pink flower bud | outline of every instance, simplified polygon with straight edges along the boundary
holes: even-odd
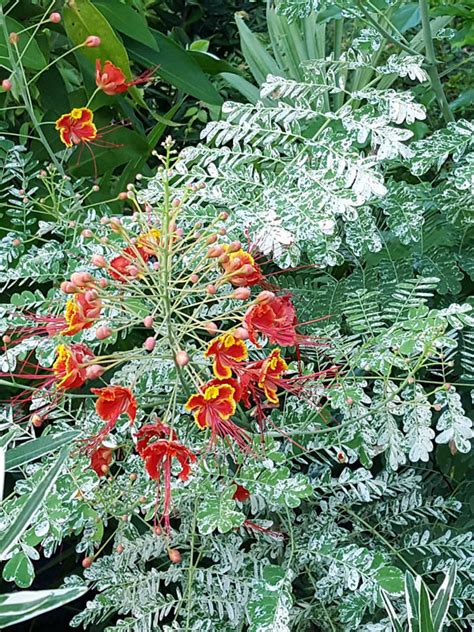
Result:
[[[101,45],[101,41],[100,37],[93,35],[89,35],[86,39],[84,43],[86,47],[97,47]]]
[[[207,322],[204,327],[207,332],[212,335],[213,335],[217,332],[218,328],[217,324],[214,322]]]
[[[12,245],[16,247],[18,247],[21,243],[20,239],[15,239],[12,241]]]
[[[103,244],[107,244],[109,241],[108,237],[107,236],[103,236],[100,238],[100,242]]]
[[[11,337],[8,335],[4,335],[2,338],[2,339],[5,344],[9,344],[11,341]]]
[[[150,328],[153,326],[154,319],[152,315],[149,315],[144,318],[143,323],[145,327]]]
[[[179,207],[181,203],[181,200],[178,198],[174,198],[172,202],[172,207],[175,208]]]
[[[175,232],[176,232],[177,239],[178,238],[182,238],[184,234],[184,230],[180,227],[178,227]]]
[[[98,294],[97,290],[93,289],[94,290],[89,290],[85,293],[85,297],[88,302],[92,302],[96,300],[98,298]]]
[[[242,327],[238,327],[233,333],[235,338],[237,338],[241,340],[247,340],[249,336],[248,331],[246,328]]]
[[[236,252],[242,248],[242,245],[240,241],[238,240],[237,240],[230,242],[228,245],[227,252],[229,253]]]
[[[10,91],[12,88],[12,83],[10,79],[4,79],[2,82],[2,89],[5,91]]]
[[[156,271],[160,269],[160,262],[156,261],[153,264],[153,269]]]
[[[72,283],[68,281],[63,281],[60,286],[61,291],[67,294],[72,294],[76,293],[78,289],[77,286]]]
[[[226,220],[227,220],[229,216],[228,212],[224,211],[225,212],[221,212],[219,216],[220,219],[225,221]]]
[[[188,355],[185,351],[181,350],[177,352],[175,357],[177,365],[180,367],[182,367],[186,366],[189,362],[189,357]]]
[[[227,229],[223,227],[221,228],[220,228],[218,232],[219,232],[219,235],[224,236],[222,235],[226,235],[227,231]]]
[[[86,368],[86,377],[89,381],[90,380],[96,379],[102,376],[105,371],[105,368],[100,365],[96,364],[93,365],[91,365]]]
[[[219,264],[224,265],[228,263],[230,259],[230,258],[227,254],[223,254],[218,258],[218,262]]]
[[[237,299],[242,300],[246,300],[250,297],[251,293],[251,292],[250,288],[246,287],[239,287],[233,292],[232,296]]]
[[[194,284],[198,282],[199,280],[199,276],[197,274],[193,273],[190,278],[191,282]]]
[[[135,277],[137,276],[139,271],[137,267],[138,266],[132,265],[127,266],[127,272],[128,276]]]
[[[151,352],[154,348],[156,343],[156,341],[155,337],[151,336],[146,339],[144,343],[144,347],[147,351]]]
[[[103,256],[99,254],[93,254],[91,258],[91,263],[95,266],[102,268],[106,268],[108,264],[107,263],[107,262]]]
[[[121,231],[121,220],[118,218],[114,217],[110,219],[110,227],[112,231],[117,233]]]
[[[9,40],[12,45],[14,45],[18,43],[19,41],[19,35],[15,32],[11,32],[9,35]]]
[[[213,234],[209,236],[206,241],[207,244],[212,244],[216,242],[217,240],[217,235],[215,234]]]
[[[212,295],[216,294],[217,290],[218,289],[214,286],[215,285],[209,284],[206,289],[207,293],[211,295]]]
[[[96,184],[92,186],[92,191],[94,192],[98,192],[100,189],[99,185]]]
[[[103,288],[107,287],[108,283],[108,280],[103,278],[102,277],[99,281],[99,285],[102,289]]]
[[[85,238],[91,238],[93,235],[92,231],[89,229],[83,229],[81,233],[81,236]]]
[[[224,255],[224,250],[222,246],[218,245],[216,245],[208,249],[207,256],[209,258],[215,258],[220,257],[223,253]]]
[[[49,21],[56,24],[61,22],[61,14],[58,12],[52,12],[49,17]]]
[[[110,327],[104,325],[100,325],[96,330],[96,337],[98,340],[102,340],[107,338],[108,337],[112,334],[112,331]]]
[[[270,302],[275,298],[275,294],[272,292],[268,291],[264,291],[260,292],[256,298],[256,302],[262,304],[266,304]],[[241,269],[245,268],[245,266]]]

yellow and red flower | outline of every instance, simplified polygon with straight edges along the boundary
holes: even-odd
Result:
[[[264,278],[259,266],[255,262],[254,258],[249,253],[241,249],[234,252],[227,253],[225,260],[222,264],[227,280],[233,285],[239,287],[248,287],[259,284]]]
[[[274,404],[278,404],[279,400],[277,395],[277,391],[281,381],[282,375],[287,371],[288,367],[287,363],[280,355],[280,349],[277,348],[272,351],[269,357],[263,361],[258,377],[258,387],[262,388],[268,401]]]
[[[57,357],[53,365],[53,372],[55,377],[56,385],[58,389],[66,390],[78,388],[84,384],[86,380],[86,366],[92,362],[94,358],[94,354],[85,344],[77,343],[68,347],[64,345],[58,345],[57,350]]]
[[[245,315],[244,320],[244,325],[247,329],[250,341],[258,346],[256,334],[260,333],[267,337],[270,343],[285,346],[294,346],[297,342],[297,337],[295,326],[297,321],[294,307],[289,296],[275,296],[269,303],[259,303],[252,306]]]
[[[160,243],[160,239],[161,233],[159,229],[153,228],[145,233],[139,235],[137,241],[136,245],[139,251],[143,251],[149,256],[155,256],[158,254],[158,250]]]
[[[225,379],[231,377],[232,369],[236,363],[247,359],[248,355],[248,351],[244,342],[231,334],[224,334],[211,341],[204,354],[205,358],[213,357],[213,371],[215,376],[220,379]]]
[[[215,442],[217,436],[224,438],[232,438],[242,451],[250,451],[250,438],[247,433],[229,419],[235,413],[237,401],[239,395],[230,380],[212,380],[203,386],[198,393],[191,396],[185,404],[185,410],[192,411],[196,423],[201,430],[208,428],[211,430],[211,443]]]
[[[66,335],[71,336],[82,330],[92,327],[95,320],[99,317],[102,305],[98,298],[88,299],[85,293],[75,294],[67,303],[64,316],[67,327],[60,332],[61,335]]]
[[[93,121],[93,112],[88,108],[84,107],[82,108],[75,108],[69,113],[62,115],[56,122],[55,129],[59,131],[61,141],[69,148],[80,143],[86,143],[95,140],[97,136],[97,129]]]
[[[127,82],[125,75],[122,70],[111,62],[107,60],[102,67],[101,59],[96,59],[96,84],[99,89],[103,91],[106,95],[111,96],[123,93],[127,91],[129,87],[142,84],[148,82],[153,74],[152,70],[145,71],[144,73],[135,79]]]
[[[181,469],[177,475],[180,480],[186,481],[190,473],[191,466],[196,460],[194,453],[181,443],[173,430],[160,422],[143,426],[137,433],[137,451],[143,460],[146,470],[150,477],[160,485],[162,478],[164,483],[163,509],[162,518],[164,522],[166,531],[170,533],[171,482],[172,466],[173,458],[179,462]]]

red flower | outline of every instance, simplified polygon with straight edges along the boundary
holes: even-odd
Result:
[[[64,345],[58,345],[57,350],[57,357],[53,365],[53,370],[58,389],[68,390],[80,387],[86,382],[86,364],[90,364],[94,357],[92,351],[84,344],[78,343],[67,347]]]
[[[297,340],[297,335],[295,330],[296,320],[296,312],[289,296],[275,297],[270,302],[262,304],[256,304],[249,309],[245,315],[244,320],[244,325],[248,331],[250,341],[257,345],[256,334],[261,333],[268,338],[270,343],[285,346],[292,346],[296,344]]]
[[[192,412],[196,423],[201,430],[211,428],[211,443],[215,441],[216,435],[224,438],[231,437],[242,451],[249,451],[250,438],[246,433],[229,419],[236,411],[236,390],[229,381],[212,380],[203,386],[199,393],[192,395],[185,404],[185,409]]]
[[[234,337],[232,334],[223,334],[210,342],[207,349],[204,354],[205,358],[214,357],[213,366],[214,375],[218,378],[223,379],[231,377],[231,368],[238,362],[247,359],[248,355],[247,347],[243,341]]]
[[[98,396],[96,403],[96,412],[103,420],[107,422],[99,432],[86,440],[86,444],[84,449],[87,454],[92,455],[96,451],[103,440],[112,430],[121,414],[127,414],[132,425],[135,421],[137,408],[137,404],[134,396],[130,389],[122,386],[111,385],[100,389],[94,388],[90,391]]]
[[[259,267],[255,262],[253,257],[249,253],[240,249],[227,255],[228,259],[222,266],[230,283],[235,286],[239,286],[243,287],[256,285],[263,280],[263,276]]]
[[[55,129],[59,131],[61,141],[69,148],[82,142],[89,142],[97,138],[97,129],[93,121],[93,112],[88,108],[82,108],[75,108],[69,113],[62,115],[56,122]]]
[[[102,419],[114,425],[122,413],[127,414],[132,424],[136,419],[137,404],[132,392],[129,388],[115,385],[111,385],[100,389],[95,388],[90,391],[99,396],[96,402],[96,412]]]
[[[192,463],[196,462],[196,456],[186,447],[178,441],[176,434],[172,429],[158,421],[156,424],[148,424],[142,427],[136,435],[137,439],[137,450],[144,462],[145,468],[150,477],[160,484],[162,477],[164,481],[163,518],[168,534],[170,530],[171,482],[171,470],[173,457],[179,462],[181,469],[177,476],[180,480],[184,481],[188,478]]]
[[[145,248],[137,247],[128,247],[123,250],[123,254],[113,258],[110,262],[108,271],[111,277],[122,282],[126,282],[132,278],[138,276],[133,267],[137,268],[137,264],[140,265],[139,257],[145,262],[149,259],[149,255]]]
[[[126,92],[129,87],[145,83],[150,80],[153,71],[148,70],[134,80],[127,82],[124,74],[122,70],[109,61],[105,62],[101,69],[101,59],[96,59],[96,86],[100,89],[107,95],[111,96]]]
[[[112,461],[113,451],[112,449],[104,447],[99,447],[91,456],[90,465],[99,477],[105,476],[108,472],[111,461]]]
[[[238,501],[243,502],[249,498],[251,494],[249,490],[242,486],[236,483],[236,490],[233,495],[233,499]]]
[[[87,300],[85,292],[79,294],[75,294],[73,298],[69,299],[67,303],[64,316],[67,327],[61,331],[61,335],[73,335],[84,329],[90,328],[93,324],[95,320],[99,317],[101,309],[101,303],[99,299]]]

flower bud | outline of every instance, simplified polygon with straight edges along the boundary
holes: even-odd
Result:
[[[99,285],[102,289],[103,288],[107,287],[108,283],[108,280],[104,278],[101,278],[99,281]]]
[[[9,344],[11,341],[11,336],[8,335],[4,335],[2,338],[3,341],[5,345]]]
[[[227,231],[227,229],[223,227],[221,227],[218,232],[220,236],[226,235]]]
[[[154,325],[153,324],[154,319],[152,315],[149,315],[144,318],[143,323],[145,327],[150,328]]]
[[[118,199],[121,200],[126,200],[128,196],[128,193],[125,191],[123,191],[118,194]]]
[[[238,327],[233,333],[234,337],[241,340],[247,340],[249,337],[248,331],[246,328],[242,327]]]
[[[214,286],[215,285],[209,284],[206,289],[207,293],[211,295],[212,295],[216,294],[217,290],[218,289]]]
[[[94,558],[90,556],[88,556],[82,560],[82,567],[86,569],[91,567],[92,564],[94,560]]]
[[[222,254],[218,259],[218,263],[222,265],[224,265],[228,263],[230,259],[231,258],[227,255],[229,254]]]
[[[127,266],[127,272],[128,276],[135,277],[137,276],[139,271],[137,266],[136,266],[132,264],[132,265]]]
[[[212,244],[216,242],[217,240],[217,234],[212,234],[206,239],[206,243],[208,244]]]
[[[83,229],[81,233],[81,236],[85,238],[91,238],[93,235],[92,231],[89,229]]]
[[[107,262],[103,256],[99,254],[96,254],[92,255],[91,260],[92,265],[102,268],[106,268],[108,264],[107,263]]]
[[[19,41],[19,35],[15,32],[11,32],[9,35],[9,40],[12,45],[16,45]]]
[[[199,280],[199,276],[197,274],[193,273],[190,278],[191,282],[194,284],[198,282]]]
[[[93,279],[90,273],[86,272],[73,272],[70,278],[71,282],[79,287],[81,287],[93,281]]]
[[[181,556],[180,552],[176,549],[169,549],[168,554],[170,561],[174,564],[179,564],[181,561]]]
[[[236,240],[229,243],[227,248],[227,252],[230,253],[239,251],[242,247],[242,245],[240,241],[238,240]]]
[[[275,298],[275,294],[272,292],[268,291],[264,291],[260,292],[256,298],[256,302],[262,304],[266,304],[270,302]],[[245,268],[245,266],[241,269]]]
[[[5,91],[10,91],[12,88],[12,83],[10,79],[4,79],[2,82],[2,89]]]
[[[209,258],[215,258],[220,257],[223,253],[224,255],[224,250],[222,246],[218,245],[216,245],[208,249],[207,256]]]
[[[17,247],[21,244],[21,240],[19,239],[15,239],[12,241],[12,245],[16,247]]]
[[[31,418],[31,422],[34,427],[39,428],[42,426],[43,422],[43,418],[38,414],[34,414]]]
[[[232,293],[232,297],[241,300],[246,300],[250,297],[251,293],[251,292],[250,288],[246,287],[239,287]]]
[[[85,297],[88,302],[93,302],[98,298],[98,294],[97,290],[93,289],[94,290],[89,290],[85,293]]]
[[[72,294],[76,293],[78,289],[77,286],[72,283],[68,281],[63,281],[60,286],[61,291],[67,294]]]
[[[86,378],[89,380],[97,379],[102,376],[105,371],[105,368],[100,365],[96,364],[92,365],[91,365],[86,368]]]
[[[110,327],[104,325],[100,325],[96,330],[96,337],[98,340],[102,340],[107,338],[108,337],[112,334],[112,331]]]
[[[153,264],[153,268],[156,272],[157,271],[160,269],[160,262],[156,261]]]
[[[93,35],[89,35],[84,42],[85,46],[90,47],[97,47],[101,45],[101,41],[100,37]]]
[[[224,211],[220,213],[219,218],[224,221],[228,219],[229,215],[229,213],[225,211]]]
[[[151,336],[146,339],[144,343],[144,347],[147,351],[151,352],[154,348],[156,343],[156,341],[155,337]]]
[[[52,12],[49,17],[49,21],[56,24],[61,22],[61,14],[58,12]]]
[[[99,185],[95,184],[92,187],[92,191],[95,192],[99,192],[100,188]]]
[[[174,198],[172,202],[172,207],[175,208],[179,207],[181,203],[181,200],[178,198]]]
[[[116,549],[117,553],[119,554],[123,553],[124,548],[123,545],[119,544]]]
[[[177,365],[180,367],[182,367],[186,366],[189,362],[189,357],[188,355],[185,351],[181,350],[177,352],[175,357]]]
[[[213,335],[217,332],[218,328],[217,324],[214,322],[207,322],[204,327],[207,332],[212,335]]]
[[[113,232],[119,233],[122,229],[121,222],[120,218],[114,217],[113,216],[110,220],[110,227]]]

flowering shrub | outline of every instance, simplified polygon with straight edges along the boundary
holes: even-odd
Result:
[[[6,293],[0,311],[0,380],[9,401],[1,409],[7,490],[0,512],[2,578],[23,590],[0,597],[0,627],[9,626],[79,599],[71,625],[121,632],[324,630],[378,632],[392,629],[468,629],[473,543],[467,516],[469,493],[466,476],[472,432],[468,409],[474,376],[469,197],[472,187],[472,129],[466,120],[425,132],[431,110],[447,116],[432,67],[417,48],[408,55],[407,32],[396,9],[384,7],[402,39],[402,54],[386,49],[380,31],[362,30],[343,54],[341,23],[376,29],[363,3],[305,3],[283,0],[267,13],[271,38],[284,29],[283,48],[295,36],[324,35],[326,22],[314,22],[314,11],[333,6],[324,19],[335,35],[335,54],[310,60],[279,54],[282,73],[238,17],[244,52],[257,82],[267,64],[257,103],[225,103],[222,118],[209,123],[198,146],[181,149],[167,136],[143,174],[101,178],[99,146],[111,153],[128,149],[108,141],[94,99],[133,98],[138,85],[151,90],[159,69],[154,66],[136,77],[116,57],[96,55],[101,43],[77,27],[78,51],[85,54],[94,86],[90,95],[50,118],[59,148],[53,164],[39,166],[24,148],[4,141],[5,234],[0,240],[0,278]],[[63,166],[81,158],[84,147],[96,163],[93,183],[63,174]],[[60,579],[44,582],[43,557],[60,570]],[[76,0],[67,7],[96,16],[94,3]],[[428,78],[438,104],[420,105],[416,95],[429,93]],[[253,87],[243,79],[234,84],[254,99]]]

